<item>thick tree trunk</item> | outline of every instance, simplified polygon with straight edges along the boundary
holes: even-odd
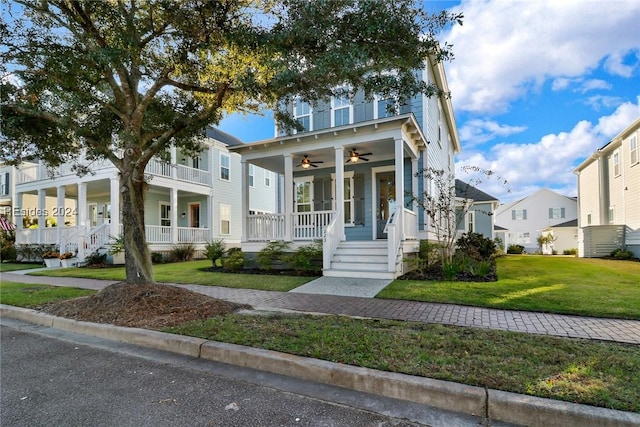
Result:
[[[139,174],[141,175],[137,180],[131,175],[122,175],[120,185],[122,196],[122,221],[124,228],[126,282],[133,284],[154,283],[153,274],[153,268],[149,249],[147,245],[144,218],[144,197],[146,184],[143,178],[143,174]]]

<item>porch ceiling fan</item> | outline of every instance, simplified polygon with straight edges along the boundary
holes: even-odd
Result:
[[[362,156],[368,156],[374,154],[371,152],[365,153],[361,153],[357,152],[357,148],[355,147],[351,149],[349,153],[349,157],[346,162],[350,162],[355,163],[361,160],[365,161],[369,161],[369,159]]]
[[[304,155],[303,159],[299,165],[296,166],[301,167],[304,169],[308,169],[310,167],[318,167],[317,164],[321,163],[325,163],[322,161],[311,161],[308,157],[308,155]]]

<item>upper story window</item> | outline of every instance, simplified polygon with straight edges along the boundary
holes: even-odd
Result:
[[[192,167],[195,169],[200,169],[200,158],[196,156],[192,158]]]
[[[512,210],[512,219],[515,220],[526,220],[527,218],[527,211],[526,209],[523,209],[519,210]]]
[[[220,156],[220,179],[222,180],[229,181],[230,179],[230,156],[226,154],[221,153]]]
[[[249,164],[249,185],[250,187],[254,187],[255,177],[255,167],[253,164]]]
[[[264,183],[265,187],[270,187],[271,185],[271,172],[267,170],[265,170],[264,173]]]
[[[549,219],[560,219],[565,218],[565,208],[549,208]]]
[[[612,156],[613,166],[614,177],[618,177],[621,173],[620,166],[620,155],[619,150],[616,150],[613,154]]]
[[[381,99],[377,101],[377,117],[380,118],[391,117],[395,115],[398,110],[398,106],[394,99],[389,98],[385,99]]]
[[[630,157],[630,165],[634,165],[639,163],[640,161],[640,156],[638,152],[638,146],[636,134],[629,139]]]
[[[9,195],[10,191],[10,174],[8,172],[0,174],[0,195]]]
[[[349,97],[345,94],[338,96],[334,97],[332,101],[333,107],[333,117],[332,115],[333,122],[333,126],[340,126],[352,123],[351,122],[351,105]]]
[[[592,221],[592,215],[593,214],[589,213],[587,215],[587,225],[591,225]]]
[[[303,127],[306,132],[312,130],[311,109],[309,103],[301,100],[297,99],[294,105],[294,117]]]

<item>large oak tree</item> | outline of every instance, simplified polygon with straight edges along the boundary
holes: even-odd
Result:
[[[442,28],[461,20],[461,16],[445,13],[429,14],[412,0],[219,0],[147,0],[72,1],[68,0],[15,0],[4,13],[0,29],[3,42],[0,51],[3,77],[1,90],[2,136],[1,160],[15,164],[32,155],[54,167],[64,162],[74,163],[78,173],[86,173],[87,161],[109,159],[119,171],[122,202],[127,283],[153,282],[153,271],[144,234],[145,165],[155,156],[164,156],[171,145],[195,152],[205,126],[218,123],[227,113],[256,112],[271,108],[282,126],[295,124],[279,106],[298,95],[311,102],[329,97],[339,87],[363,88],[369,98],[375,94],[404,100],[419,93],[447,96],[424,82],[414,73],[428,60],[442,61],[451,58],[451,46],[437,44],[436,35]]]

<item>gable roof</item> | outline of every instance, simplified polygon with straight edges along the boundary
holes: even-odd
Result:
[[[233,146],[244,145],[244,142],[238,138],[211,126],[207,126],[206,131],[206,137],[216,140],[230,147]]]
[[[577,218],[563,223],[551,226],[548,228],[563,228],[576,227],[578,226],[578,222]]]
[[[477,202],[487,201],[498,201],[498,199],[484,192],[469,184],[462,181],[456,178],[455,183],[456,197],[466,198],[470,200]]]

